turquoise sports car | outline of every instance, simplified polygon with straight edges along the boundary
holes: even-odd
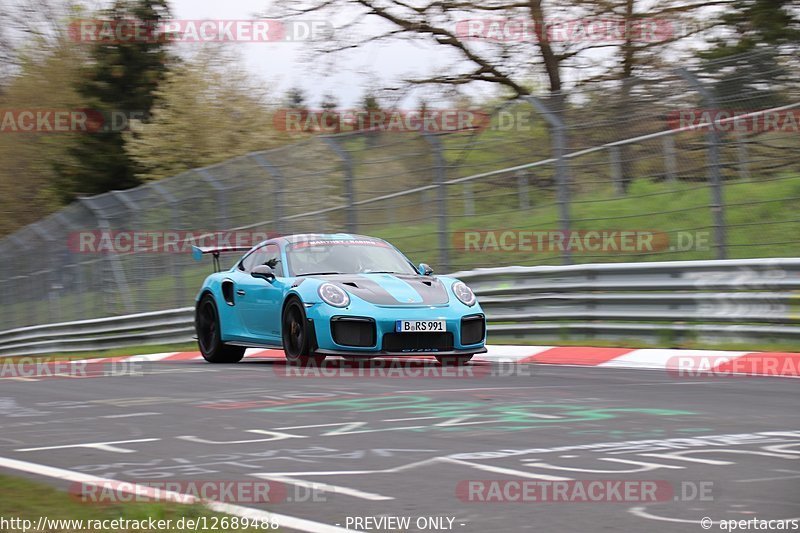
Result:
[[[454,278],[434,275],[432,269],[423,263],[416,267],[395,247],[381,239],[353,234],[306,234],[273,238],[250,248],[230,270],[219,272],[219,254],[226,251],[245,251],[237,248],[194,248],[196,259],[210,252],[214,257],[217,271],[206,278],[196,298],[196,332],[201,353],[210,363],[233,363],[241,360],[247,347],[281,347],[290,363],[319,362],[328,355],[362,358],[386,356],[434,355],[441,364],[459,365],[468,362],[474,354],[485,352],[486,323],[484,315],[473,291],[462,282]]]

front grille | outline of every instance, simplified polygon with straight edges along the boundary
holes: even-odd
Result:
[[[461,319],[461,345],[464,346],[481,343],[485,336],[485,317],[482,315],[472,315]]]
[[[432,352],[449,351],[453,350],[454,342],[452,333],[448,332],[416,332],[398,333],[394,332],[384,334],[383,339],[383,350],[390,352]]]
[[[349,317],[333,317],[331,320],[331,328],[333,339],[335,343],[342,346],[363,347],[371,347],[376,345],[376,328],[374,320],[369,318]]]

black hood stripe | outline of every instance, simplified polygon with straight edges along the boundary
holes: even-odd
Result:
[[[389,306],[406,305],[443,305],[449,303],[449,298],[443,283],[439,279],[427,276],[394,274],[394,277],[406,283],[418,294],[422,301],[406,302],[398,300],[376,281],[368,277],[356,274],[318,276],[317,279],[327,281],[372,304]]]

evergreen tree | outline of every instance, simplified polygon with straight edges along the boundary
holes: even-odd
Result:
[[[338,109],[339,105],[338,101],[334,95],[330,93],[326,93],[322,98],[321,104],[325,129],[326,133],[336,133],[340,132],[340,117],[338,113]]]
[[[700,53],[701,58],[708,60],[704,70],[715,80],[714,91],[718,101],[727,102],[728,107],[736,107],[743,110],[769,108],[785,103],[784,96],[777,90],[781,82],[797,78],[787,66],[787,58],[796,57],[800,48],[800,18],[792,8],[795,4],[794,0],[735,0],[720,15],[720,27],[727,32],[712,41],[712,47]]]
[[[104,116],[105,124],[100,132],[83,134],[70,150],[71,159],[68,164],[60,163],[56,165],[57,179],[56,188],[62,200],[68,202],[79,196],[98,194],[112,190],[127,189],[141,184],[135,163],[126,152],[123,132],[110,123],[112,116],[146,116],[153,106],[155,91],[167,71],[167,44],[163,38],[131,39],[99,41],[93,45],[84,80],[78,85],[78,91],[89,103],[91,110]],[[159,22],[169,18],[168,0],[116,0],[112,6],[101,12],[100,18],[116,24],[132,20],[157,26]]]
[[[295,87],[288,90],[286,94],[286,99],[287,105],[290,109],[297,110],[306,110],[306,97],[304,92],[300,87]]]

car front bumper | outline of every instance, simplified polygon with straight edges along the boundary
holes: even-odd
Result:
[[[485,317],[481,309],[477,306],[454,309],[453,305],[438,307],[398,307],[380,308],[377,314],[374,309],[340,309],[321,304],[317,304],[306,308],[307,317],[313,325],[317,353],[326,355],[369,356],[462,355],[485,353]],[[411,340],[415,334],[399,333],[395,331],[396,322],[404,320],[444,320],[446,325],[445,333],[453,337],[444,342],[440,337],[435,347],[427,346],[424,339]],[[337,344],[332,323],[343,320],[369,321],[373,324],[374,332],[369,345]],[[480,316],[483,324],[483,335],[479,342],[462,345],[462,318]],[[408,349],[405,344],[406,335],[409,335]],[[384,346],[386,340],[390,345]]]
[[[465,349],[446,351],[418,351],[412,352],[408,351],[396,352],[391,351],[337,350],[316,349],[314,353],[322,355],[344,356],[351,357],[362,357],[366,358],[371,357],[389,356],[394,357],[411,357],[424,355],[447,356],[451,356],[470,355],[488,352],[485,347],[477,348]]]

